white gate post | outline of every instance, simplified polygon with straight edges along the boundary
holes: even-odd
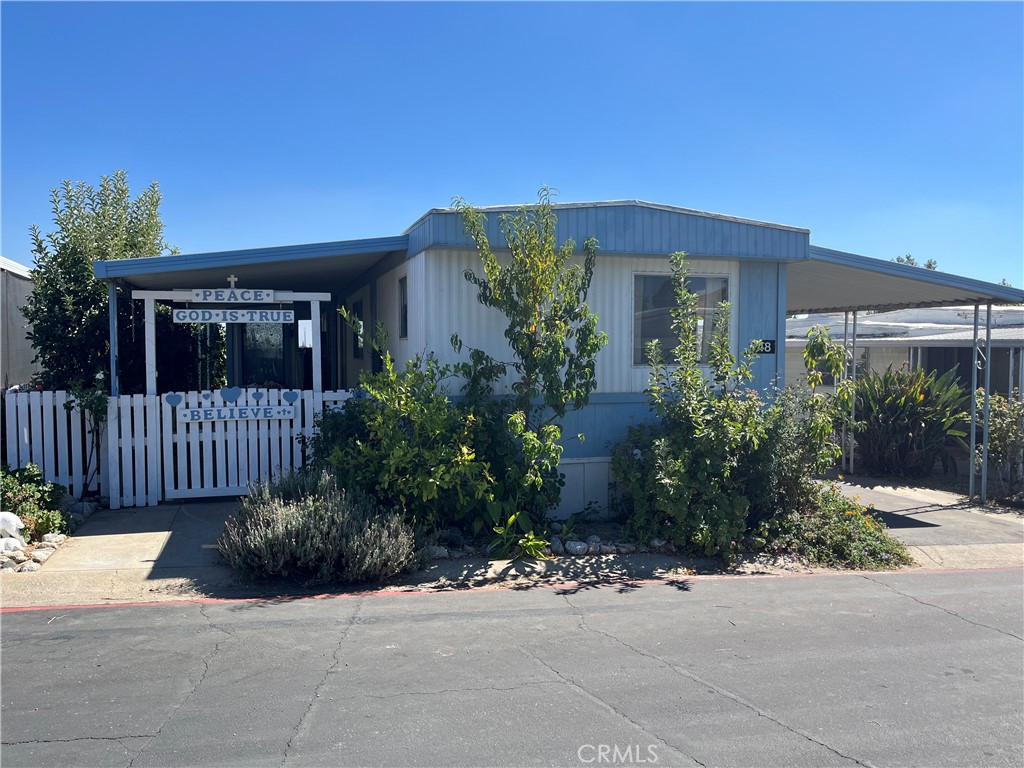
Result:
[[[323,392],[322,379],[321,329],[320,302],[316,300],[310,301],[311,320],[312,342],[312,386],[314,392]]]
[[[157,395],[156,339],[155,310],[155,299],[147,297],[144,301],[145,313],[144,317],[145,323],[145,348],[146,370],[146,395]]]

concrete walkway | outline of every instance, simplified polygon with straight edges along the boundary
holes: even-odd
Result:
[[[1009,513],[988,512],[985,507],[968,506],[965,497],[945,491],[880,484],[892,481],[848,477],[841,487],[845,494],[865,505],[873,505],[890,529],[891,534],[903,542],[920,565],[927,568],[979,568],[1024,567],[1024,517]]]
[[[98,511],[48,560],[40,571],[31,574],[5,573],[0,577],[0,591],[3,606],[76,604],[177,599],[232,591],[238,588],[233,572],[220,557],[215,543],[237,503],[233,498],[213,501],[164,503],[159,506]]]
[[[239,582],[217,551],[215,542],[236,505],[235,499],[163,504],[157,507],[98,511],[35,573],[0,573],[0,605],[5,607],[161,601],[208,597],[267,597],[278,593],[269,590],[302,591],[299,585],[247,585]],[[1024,518],[1010,514],[994,514],[968,507],[960,496],[935,490],[871,485],[864,478],[842,484],[843,491],[866,505],[873,504],[895,535],[907,545],[920,566],[933,569],[1024,567]],[[625,581],[672,577],[682,564],[679,558],[655,555],[610,556],[537,562],[488,561],[482,558],[454,561],[434,561],[427,570],[410,575],[392,589],[440,588],[455,589],[471,586],[524,586],[535,580],[586,583]]]

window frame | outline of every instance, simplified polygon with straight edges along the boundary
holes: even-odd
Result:
[[[398,339],[408,339],[409,334],[408,309],[408,275],[406,274],[399,277],[397,282],[398,294]]]
[[[738,302],[734,297],[738,296],[739,282],[738,270],[731,264],[719,268],[706,262],[696,265],[691,262],[689,266],[691,271],[687,277],[694,278],[726,279],[726,294],[729,298],[730,308],[729,326],[730,330],[730,347],[733,353],[737,355],[737,336]],[[637,328],[636,323],[636,277],[672,277],[672,270],[642,269],[631,270],[630,295],[630,343],[628,352],[632,370],[650,370],[649,361],[637,362],[635,357]],[[674,368],[675,364],[666,353],[665,367]],[[704,371],[709,370],[709,363],[703,362],[698,365]]]

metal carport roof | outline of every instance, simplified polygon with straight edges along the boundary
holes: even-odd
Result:
[[[789,262],[787,266],[787,314],[795,314],[863,310],[886,310],[902,308],[984,304],[1009,304],[1024,303],[1024,291],[1014,288],[950,274],[811,245],[808,259]]]

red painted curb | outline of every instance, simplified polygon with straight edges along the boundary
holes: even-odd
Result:
[[[638,585],[666,583],[670,581],[691,580],[706,581],[835,576],[894,575],[921,575],[979,573],[1005,571],[1023,571],[1021,567],[997,567],[991,568],[892,570],[888,571],[822,571],[775,574],[681,574],[671,578],[609,580],[581,582],[564,582],[534,585],[525,590],[493,585],[456,589],[365,590],[354,592],[339,592],[308,595],[283,595],[272,597],[234,598],[203,598],[157,601],[64,605],[51,606],[0,607],[0,614],[30,612],[119,608],[250,603],[283,603],[313,600],[347,599],[362,597],[432,596],[500,591],[510,592],[543,589],[566,589],[619,584],[625,582]]]

